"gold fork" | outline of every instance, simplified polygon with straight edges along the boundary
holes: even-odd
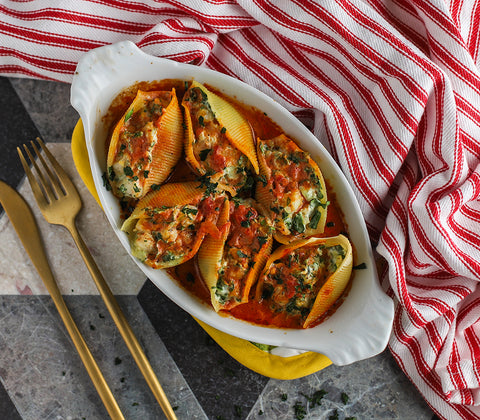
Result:
[[[21,148],[16,148],[38,205],[47,222],[63,226],[70,232],[81,254],[106,306],[141,372],[166,416],[170,420],[177,418],[148,360],[116,300],[112,292],[101,273],[76,227],[75,219],[82,206],[81,200],[78,192],[72,181],[41,140],[37,138],[37,142],[50,162],[50,167],[33,141],[31,145],[48,177],[42,173],[27,145],[23,145],[26,153],[37,173],[38,179],[34,175],[22,153]]]

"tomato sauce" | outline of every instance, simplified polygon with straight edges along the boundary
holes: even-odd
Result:
[[[220,311],[221,315],[234,317],[251,323],[273,327],[286,328],[301,328],[302,320],[299,316],[293,316],[283,312],[274,312],[264,301],[260,302],[255,299],[255,284],[250,293],[251,299],[246,303],[238,305],[228,311]],[[145,90],[171,90],[174,86],[180,103],[187,87],[185,82],[180,80],[164,80],[147,83],[141,81],[125,90],[116,97],[104,119],[104,123],[110,128],[110,135],[119,118],[123,115],[135,96],[138,89]],[[175,267],[166,269],[167,273],[183,287],[207,305],[211,306],[210,299],[210,292],[202,278],[196,265],[195,257]],[[226,96],[213,87],[206,85],[208,89],[227,100],[239,110],[249,121],[254,132],[254,138],[269,139],[277,136],[282,133],[282,129],[263,112],[254,107],[246,105],[230,97]],[[348,231],[341,210],[338,205],[335,194],[329,184],[327,179],[325,179],[326,188],[329,202],[326,225],[322,236],[326,237],[338,235],[342,233],[348,237]],[[182,157],[180,161],[166,182],[183,182],[193,180],[198,178]],[[313,326],[317,325],[330,316],[341,305],[351,286],[351,282],[342,296]],[[109,135],[105,146],[108,151]],[[274,249],[281,244],[274,243]]]

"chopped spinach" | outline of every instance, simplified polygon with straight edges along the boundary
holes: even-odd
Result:
[[[303,233],[305,231],[305,227],[303,218],[301,214],[296,214],[292,222],[292,229],[299,233]]]
[[[316,208],[310,220],[310,221],[309,225],[311,229],[316,229],[321,218],[321,212]]]

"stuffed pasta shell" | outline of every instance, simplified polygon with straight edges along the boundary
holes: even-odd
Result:
[[[183,147],[183,117],[174,88],[170,91],[151,91],[147,92],[139,90],[134,100],[115,127],[110,142],[107,159],[108,177],[113,193],[120,198],[127,198],[140,199],[150,190],[151,186],[161,184],[166,179],[180,159]]]
[[[349,281],[352,270],[352,248],[348,239],[342,235],[325,238],[310,238],[293,242],[287,245],[282,245],[273,252],[267,261],[257,284],[256,299],[267,301],[274,312],[285,312],[287,316],[299,317],[302,328],[307,328],[316,322],[334,303],[344,291]]]
[[[269,209],[276,228],[275,239],[279,242],[285,244],[295,240],[323,233],[327,215],[327,192],[322,174],[318,166],[308,153],[299,148],[296,143],[283,134],[268,140],[257,140],[257,151],[260,167],[260,175],[256,187],[256,198]]]
[[[252,176],[253,172],[258,173],[259,169],[251,126],[247,120],[230,103],[211,92],[204,86],[194,80],[184,95],[182,102],[185,112],[185,124],[186,128],[185,141],[185,153],[187,161],[197,174],[209,176],[212,182],[218,183],[219,188],[228,191],[233,195],[243,188],[251,186],[253,180]]]
[[[217,194],[205,194],[205,189],[197,182],[163,184],[158,190],[151,192],[139,201],[131,215],[126,219],[122,226],[122,230],[128,234],[132,255],[149,266],[155,268],[165,268],[175,266],[192,258],[198,250],[205,236],[210,235],[218,238],[221,234],[221,227],[217,222],[222,211],[227,211],[225,195]]]
[[[210,236],[203,241],[197,256],[199,270],[211,293],[211,302],[215,310],[229,310],[238,305],[248,301],[250,291],[271,250],[273,240],[271,223],[264,209],[252,199],[234,199],[229,202],[229,212],[222,216],[229,218],[219,222],[222,224],[228,222],[230,227],[218,238]]]

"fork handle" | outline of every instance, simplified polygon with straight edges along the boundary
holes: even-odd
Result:
[[[53,275],[48,268],[40,274],[65,325],[68,332],[93,383],[108,413],[113,420],[117,420],[125,419],[110,389],[86,343],[70,313],[54,279]]]
[[[64,225],[70,232],[92,277],[107,308],[136,363],[168,420],[176,420],[177,418],[144,352],[123,313],[118,303],[81,236],[73,221]]]

